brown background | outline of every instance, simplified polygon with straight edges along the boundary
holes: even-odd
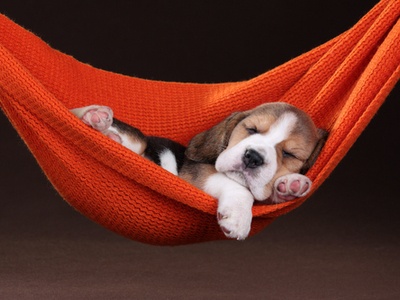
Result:
[[[46,179],[25,146],[1,112],[0,122],[0,299],[400,299],[400,220],[399,177],[400,157],[398,114],[400,110],[400,91],[397,87],[349,153],[332,175],[309,201],[293,212],[280,218],[260,234],[244,242],[228,241],[176,247],[154,247],[127,240],[91,222],[76,212],[61,199]],[[284,0],[240,1],[76,1],[31,1],[1,0],[0,11],[38,35],[54,47],[96,67],[139,77],[172,81],[217,82],[244,80],[264,72],[334,37],[350,27],[378,1],[339,0],[311,1]]]

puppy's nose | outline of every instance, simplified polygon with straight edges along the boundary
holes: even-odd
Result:
[[[246,150],[244,154],[242,159],[244,164],[245,164],[246,168],[250,168],[252,169],[256,168],[260,166],[264,163],[264,159],[263,158],[257,151],[250,149],[248,150]]]

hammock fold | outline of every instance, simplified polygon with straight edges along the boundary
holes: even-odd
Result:
[[[145,243],[160,245],[175,245],[225,239],[216,221],[216,201],[210,196],[86,126],[70,113],[69,109],[96,103],[111,106],[117,118],[138,127],[147,134],[168,137],[185,145],[196,134],[211,127],[235,111],[246,110],[266,102],[282,101],[290,103],[308,112],[317,125],[329,131],[329,138],[316,163],[307,174],[314,183],[312,192],[316,190],[334,169],[370,121],[400,77],[400,0],[382,0],[353,27],[334,39],[274,69],[247,81],[212,84],[183,83],[148,80],[126,76],[94,68],[52,48],[33,34],[19,26],[3,15],[0,15],[0,106],[20,135],[57,191],[74,208],[92,220],[121,235]],[[256,234],[279,216],[292,210],[302,204],[307,198],[276,205],[254,205],[251,235]]]

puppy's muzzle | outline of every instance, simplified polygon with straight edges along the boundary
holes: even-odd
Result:
[[[246,150],[242,158],[242,160],[246,168],[254,169],[264,164],[264,159],[262,155],[261,155],[256,151],[252,149],[247,149],[249,150]]]

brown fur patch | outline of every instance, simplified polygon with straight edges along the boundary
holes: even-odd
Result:
[[[194,137],[190,143],[186,152],[187,157],[194,162],[191,166],[184,166],[182,178],[183,178],[193,183],[200,188],[208,176],[215,172],[214,164],[219,155],[226,149],[233,147],[252,134],[256,133],[263,134],[267,134],[271,127],[279,118],[284,113],[290,112],[296,115],[297,121],[288,137],[276,146],[278,168],[274,177],[265,187],[266,191],[272,191],[275,180],[284,175],[291,173],[300,173],[304,174],[313,164],[326,139],[326,133],[322,130],[317,129],[309,116],[302,111],[288,104],[282,103],[268,103],[247,111],[233,114],[229,117],[209,130],[201,133]],[[210,164],[209,168],[199,162],[202,163]]]

